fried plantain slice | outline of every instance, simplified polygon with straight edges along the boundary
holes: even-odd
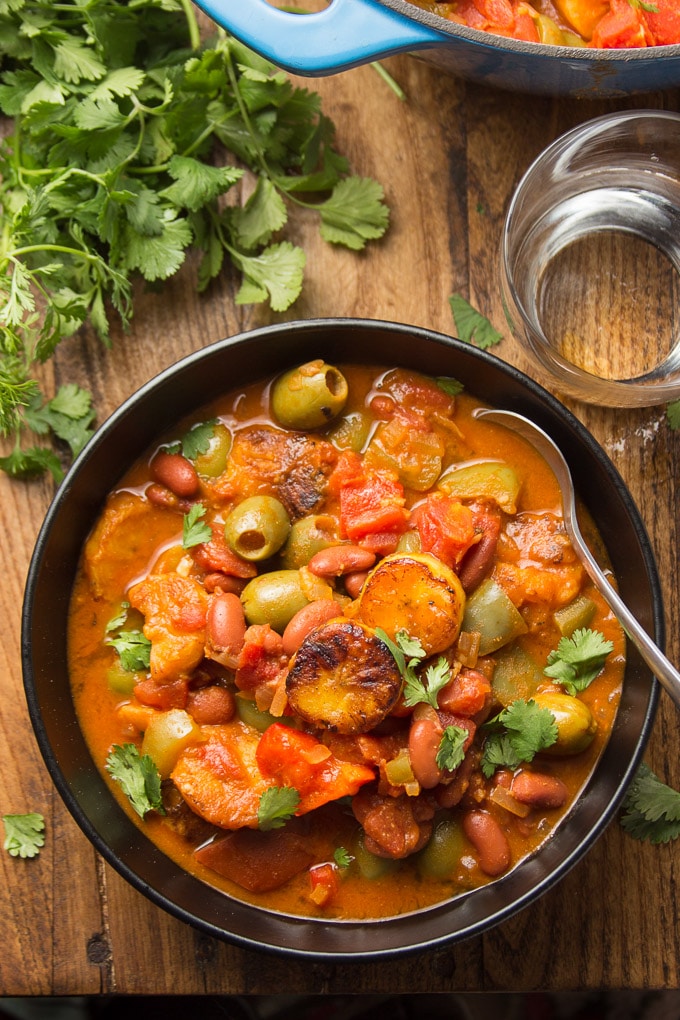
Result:
[[[293,658],[286,682],[287,698],[294,712],[313,726],[343,734],[356,734],[370,731],[387,716],[398,700],[402,684],[402,679],[393,656],[385,644],[370,629],[355,621],[336,619],[320,626],[307,636]]]
[[[443,651],[455,641],[460,631],[465,605],[465,595],[459,579],[449,567],[430,554],[404,554],[396,553],[387,556],[371,571],[363,586],[354,618],[372,628],[380,628],[393,639],[399,631],[406,631],[411,638],[418,638],[427,656]]]

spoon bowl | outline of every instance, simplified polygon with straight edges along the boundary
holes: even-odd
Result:
[[[581,532],[577,516],[574,485],[570,469],[560,449],[546,432],[526,417],[515,412],[499,409],[480,409],[473,412],[475,416],[510,428],[529,442],[541,455],[555,474],[562,494],[564,521],[566,531],[590,578],[602,595],[621,625],[628,638],[633,642],[645,662],[678,707],[680,707],[680,674],[658,646],[647,633],[619,595],[592,554]]]

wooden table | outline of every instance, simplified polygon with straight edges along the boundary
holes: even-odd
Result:
[[[0,853],[0,995],[83,995],[105,993],[267,994],[271,993],[418,992],[600,988],[677,988],[680,983],[680,922],[676,908],[680,854],[677,846],[654,847],[631,840],[615,821],[585,859],[551,893],[490,933],[451,948],[386,962],[338,965],[280,960],[209,939],[156,908],[99,859],[60,801],[40,756],[25,707],[20,662],[20,604],[33,543],[53,492],[51,482],[16,483],[0,478],[3,564],[0,597],[3,637],[0,664],[0,813],[42,811],[47,823],[47,842],[38,859],[22,861]],[[309,252],[304,294],[284,318],[349,315],[395,320],[455,333],[448,297],[458,291],[507,335],[498,282],[498,247],[504,213],[519,177],[542,148],[573,125],[611,110],[638,107],[678,109],[678,94],[656,94],[619,101],[567,101],[508,94],[457,80],[408,55],[384,61],[408,97],[402,103],[370,66],[306,84],[322,93],[324,109],[336,122],[338,145],[356,172],[382,181],[393,216],[387,238],[360,255],[332,249],[319,240],[313,219],[295,218],[294,236]],[[238,280],[227,272],[205,297],[194,293],[194,266],[189,264],[163,293],[138,293],[132,331],[114,336],[113,350],[106,351],[87,330],[62,347],[44,379],[48,389],[72,379],[92,390],[100,422],[137,387],[167,365],[208,342],[276,319],[264,309],[234,305]],[[631,412],[569,404],[604,446],[626,480],[646,522],[663,581],[670,657],[680,662],[678,528],[676,477],[680,478],[680,434],[669,430],[663,406]],[[664,693],[646,760],[668,782],[680,788],[680,741],[676,712]],[[508,335],[493,353],[526,368],[515,342]]]

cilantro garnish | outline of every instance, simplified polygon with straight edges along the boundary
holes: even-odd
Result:
[[[450,295],[449,301],[458,335],[460,339],[483,349],[493,346],[501,341],[503,337],[492,325],[489,320],[473,307],[459,294]]]
[[[114,637],[108,638],[106,642],[114,648],[118,655],[122,669],[128,672],[137,672],[149,670],[150,664],[151,642],[140,630],[132,630],[128,631],[121,631]]]
[[[680,837],[680,793],[662,782],[646,764],[642,763],[638,768],[632,783],[624,800],[621,824],[625,831],[635,838],[657,844],[665,843]]]
[[[426,703],[437,709],[437,694],[451,679],[449,663],[442,656],[433,664],[426,668],[424,682],[418,675],[416,671],[426,654],[419,640],[411,637],[404,630],[397,632],[394,642],[381,628],[375,628],[376,635],[389,647],[404,680],[404,703],[408,708],[420,703]]]
[[[206,453],[209,449],[211,440],[214,434],[216,419],[212,419],[193,426],[183,437],[181,443],[181,451],[186,458],[193,461],[201,455]]]
[[[344,847],[337,847],[334,852],[333,857],[335,863],[339,868],[344,869],[349,867],[354,858]]]
[[[113,745],[106,762],[106,769],[114,780],[118,782],[129,799],[133,808],[140,817],[144,818],[147,813],[153,810],[164,815],[161,794],[161,777],[150,755],[141,755],[136,745],[129,743],[122,745]]]
[[[464,389],[464,384],[451,377],[437,377],[436,382],[439,388],[449,396],[455,396],[461,393]]]
[[[489,779],[499,766],[514,769],[524,762],[532,761],[536,753],[549,747],[557,741],[558,729],[553,714],[546,708],[540,706],[532,699],[528,701],[520,699],[512,703],[484,725],[484,729],[487,733],[481,764],[484,775]]]
[[[43,815],[38,813],[27,813],[25,814],[7,814],[2,816],[5,830],[5,838],[3,847],[12,857],[32,858],[38,855],[45,842],[45,825]]]
[[[273,786],[267,788],[261,796],[258,809],[258,829],[265,831],[281,827],[294,815],[300,800],[300,795],[295,788],[286,786],[282,787]]]
[[[464,746],[469,734],[466,729],[453,725],[449,725],[444,730],[436,756],[436,764],[441,769],[453,771],[461,764],[464,758]]]
[[[562,685],[570,695],[574,696],[587,688],[603,668],[607,656],[613,651],[614,645],[598,631],[585,628],[574,630],[573,636],[561,638],[556,649],[549,654],[544,673]]]
[[[126,328],[133,315],[135,277],[160,283],[173,277],[194,250],[199,256],[195,287],[203,292],[228,264],[243,276],[236,300],[240,304],[269,301],[273,312],[285,312],[301,293],[306,253],[283,235],[297,206],[315,214],[323,238],[357,251],[386,231],[389,215],[380,184],[352,174],[347,160],[335,150],[335,125],[322,112],[319,94],[293,84],[285,73],[221,30],[203,43],[191,3],[162,0],[112,5],[106,0],[35,8],[21,0],[0,5],[0,36],[9,59],[0,72],[0,113],[11,121],[0,145],[0,206],[4,228],[0,250],[0,434],[15,437],[15,446],[0,468],[18,478],[50,470],[57,481],[63,474],[59,458],[50,448],[21,441],[28,430],[63,440],[75,454],[87,439],[94,415],[87,401],[70,385],[56,403],[42,400],[36,367],[50,359],[59,343],[87,323],[105,344],[111,343],[111,314]],[[249,172],[255,185],[245,205],[223,200]]]
[[[212,537],[212,530],[209,524],[201,519],[205,513],[205,507],[198,502],[192,506],[187,514],[183,518],[183,530],[182,545],[186,550],[200,544],[205,543],[210,541]]]

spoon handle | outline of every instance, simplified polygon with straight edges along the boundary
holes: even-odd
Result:
[[[636,647],[645,662],[678,707],[680,707],[680,674],[648,634],[626,605],[592,556],[580,534],[570,536],[575,545],[578,536],[580,552],[586,569],[591,579],[607,602],[626,634]]]
[[[677,706],[680,707],[680,674],[645,630],[609,581],[604,572],[593,556],[581,533],[577,517],[573,481],[569,467],[563,454],[552,438],[533,422],[518,413],[497,409],[478,409],[473,412],[476,417],[502,424],[523,436],[545,459],[556,475],[562,494],[565,527],[573,546],[578,553],[589,576],[604,598],[621,625],[627,636],[636,647],[645,662]]]

